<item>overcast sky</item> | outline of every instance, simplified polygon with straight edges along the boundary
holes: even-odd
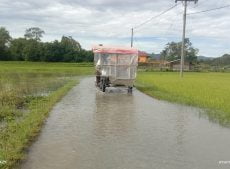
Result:
[[[45,41],[52,41],[56,39],[60,40],[62,35],[71,36],[75,39],[80,42],[83,48],[90,49],[93,45],[98,44],[130,45],[130,29],[167,9],[175,4],[175,0],[41,0],[37,1],[33,0],[0,0],[0,26],[6,27],[10,32],[11,36],[15,38],[23,36],[26,28],[33,27],[39,27],[46,32],[42,40]],[[187,25],[187,35],[191,40],[194,46],[200,50],[199,55],[203,55],[213,57],[221,56],[225,53],[230,53],[230,8],[226,8],[220,10],[188,16]],[[178,6],[169,12],[137,29],[134,30],[134,47],[149,52],[159,53],[164,47],[167,42],[174,41],[181,41],[182,29],[182,17],[183,7],[181,3],[178,3]],[[189,3],[188,13],[200,11],[230,4],[229,0],[199,0],[198,4]]]

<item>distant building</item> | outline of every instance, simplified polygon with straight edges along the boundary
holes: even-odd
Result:
[[[148,58],[149,56],[146,52],[140,51],[138,53],[138,63],[147,63],[148,62]]]
[[[169,61],[165,64],[171,69],[169,70],[178,71],[179,71],[181,67],[180,59],[178,59],[173,61]],[[183,68],[183,69],[188,71],[192,69],[192,65],[188,64],[190,63],[185,62]]]

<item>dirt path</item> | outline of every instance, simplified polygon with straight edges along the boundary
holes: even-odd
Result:
[[[172,104],[154,99],[134,89],[133,95],[128,95],[124,89],[111,89],[104,93],[97,90],[94,85],[94,78],[84,78],[78,86],[74,87],[54,108],[50,114],[40,136],[30,149],[27,160],[21,166],[22,169],[155,169],[203,169],[230,168],[230,164],[219,164],[219,161],[230,160],[230,129],[223,128],[216,124],[210,122],[206,119],[200,116],[199,110],[190,107]]]

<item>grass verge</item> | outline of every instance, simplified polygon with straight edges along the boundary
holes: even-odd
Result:
[[[29,113],[28,113],[20,120],[15,120],[8,122],[6,127],[3,128],[0,134],[0,168],[5,169],[9,169],[16,165],[24,156],[24,150],[31,142],[39,132],[44,121],[48,115],[48,114],[56,102],[58,102],[77,82],[76,80],[74,81],[70,81],[60,88],[49,95],[50,96],[36,98],[31,100],[28,104]]]

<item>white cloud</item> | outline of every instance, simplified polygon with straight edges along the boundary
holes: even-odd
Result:
[[[99,43],[107,44],[130,45],[130,31],[131,27],[138,25],[147,19],[158,14],[176,3],[174,0],[141,0],[83,0],[41,0],[37,1],[31,0],[0,0],[0,26],[6,27],[10,32],[13,37],[18,37],[23,36],[25,29],[33,26],[37,26],[45,30],[46,34],[43,39],[45,41],[51,41],[55,39],[60,39],[62,35],[67,35],[72,36],[81,43],[83,47],[90,49],[91,45]],[[187,37],[191,38],[194,46],[200,49],[200,55],[219,56],[225,53],[230,53],[230,45],[229,41],[230,35],[230,22],[229,8],[188,16],[187,25]],[[149,52],[159,52],[163,49],[165,44],[170,41],[178,41],[181,39],[182,23],[182,14],[183,8],[180,3],[176,8],[156,19],[150,22],[139,29],[135,30],[135,36],[136,40],[134,43],[136,47]],[[190,2],[188,12],[195,12],[229,4],[228,0],[221,0],[217,1],[211,0],[199,0],[198,6]]]

